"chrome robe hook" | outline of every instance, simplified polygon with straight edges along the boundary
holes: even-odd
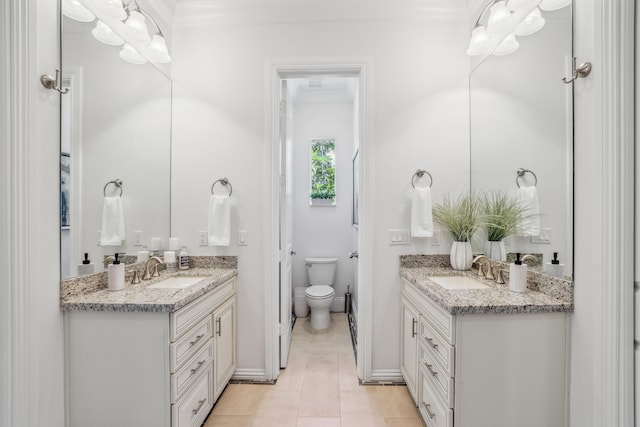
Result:
[[[582,63],[579,67],[576,67],[576,62],[577,58],[573,56],[572,61],[572,74],[571,78],[567,79],[566,77],[563,77],[562,80],[565,84],[571,83],[579,78],[583,78],[587,77],[590,73],[592,69],[592,64],[589,62]]]
[[[59,71],[60,70],[56,69],[56,74],[55,79],[48,75],[42,75],[40,79],[42,84],[45,88],[55,90],[62,94],[65,94],[69,92],[69,88],[62,90],[58,82],[59,80]]]

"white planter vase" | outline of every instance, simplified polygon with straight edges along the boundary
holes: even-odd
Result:
[[[506,262],[506,252],[505,248],[504,241],[486,241],[484,247],[484,253],[489,259],[499,261]]]
[[[473,256],[472,249],[470,242],[460,242],[454,241],[452,245],[450,255],[450,259],[451,265],[454,270],[468,270],[471,268]]]

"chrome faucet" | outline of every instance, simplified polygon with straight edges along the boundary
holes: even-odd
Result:
[[[492,264],[490,259],[484,255],[478,255],[473,259],[472,263],[478,263],[478,276],[483,277],[489,280],[495,280],[495,276],[494,276]],[[482,262],[486,267],[484,271],[483,270]]]
[[[152,256],[146,261],[145,266],[145,268],[142,280],[149,280],[153,277],[155,277],[159,276],[158,269],[157,265],[165,263],[158,257],[156,256]],[[151,274],[150,267],[149,269],[151,261],[155,261],[156,263],[154,266],[153,274]]]

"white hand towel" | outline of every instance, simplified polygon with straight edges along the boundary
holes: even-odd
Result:
[[[125,238],[125,234],[124,213],[122,199],[119,195],[114,197],[105,197],[103,204],[102,222],[100,242],[100,246],[120,246]]]
[[[208,233],[208,244],[211,246],[229,246],[230,242],[230,207],[229,196],[223,195],[212,195],[209,202]]]
[[[537,236],[540,232],[540,213],[537,189],[534,185],[527,187],[520,187],[517,192],[517,199],[519,202],[526,210],[524,214],[526,218],[522,220],[518,228],[517,235],[522,236]]]
[[[428,187],[416,187],[413,192],[411,212],[411,237],[433,237],[432,205],[431,198],[431,189]]]

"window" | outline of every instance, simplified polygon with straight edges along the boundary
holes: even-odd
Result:
[[[311,182],[310,197],[312,205],[335,205],[336,196],[335,191],[335,139],[311,139]]]

